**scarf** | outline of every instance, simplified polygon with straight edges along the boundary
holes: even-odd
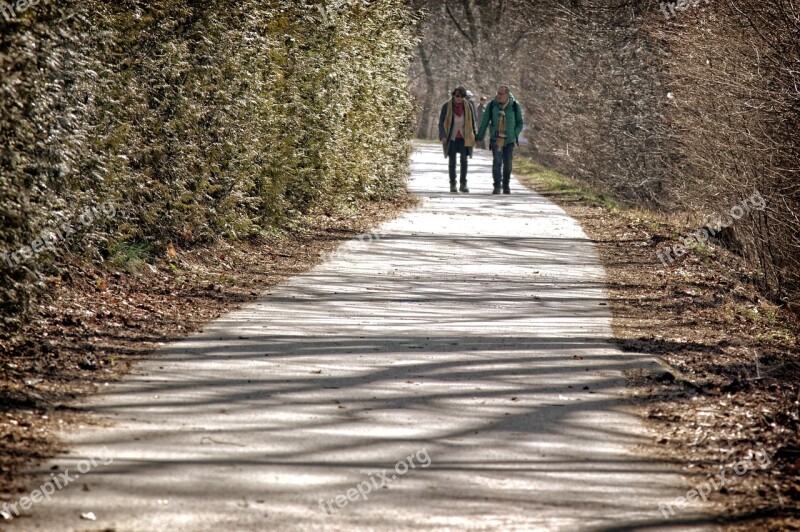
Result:
[[[459,103],[454,103],[454,112],[456,117],[459,118],[463,117],[464,113],[464,105],[463,100]],[[462,130],[458,130],[456,133],[455,139],[464,139],[464,133]]]
[[[507,132],[506,131],[506,109],[511,101],[511,98],[509,97],[504,105],[501,106],[498,101],[497,104],[500,110],[498,111],[499,117],[497,131],[496,148],[499,150],[503,148],[505,144]]]
[[[473,124],[472,108],[465,100],[462,104],[465,116],[465,147],[474,147],[475,143],[475,136]],[[446,138],[450,139],[450,129],[452,126],[454,110],[454,102],[452,98],[448,101],[444,125],[446,133]]]

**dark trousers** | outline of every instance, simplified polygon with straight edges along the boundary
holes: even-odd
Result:
[[[449,172],[450,184],[456,184],[456,156],[460,154],[460,184],[466,184],[467,180],[468,159],[464,139],[462,138],[451,141],[448,152]]]
[[[507,188],[510,184],[510,178],[512,171],[512,163],[514,143],[507,144],[500,150],[496,149],[495,141],[491,141],[491,147],[493,154],[493,165],[492,170],[494,185],[496,187],[500,187],[502,177],[502,187]]]

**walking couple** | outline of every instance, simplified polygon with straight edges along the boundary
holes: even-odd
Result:
[[[523,117],[520,104],[513,97],[508,86],[503,85],[498,88],[496,97],[487,106],[479,125],[474,122],[476,114],[472,102],[467,99],[467,90],[461,85],[452,92],[452,98],[442,106],[438,127],[440,140],[443,144],[444,154],[449,160],[450,193],[460,192],[468,193],[467,178],[468,160],[476,143],[483,140],[488,127],[490,135],[490,146],[493,156],[492,176],[493,180],[493,194],[510,194],[510,178],[512,170],[513,149],[523,128]],[[456,156],[460,156],[460,186],[456,188]]]

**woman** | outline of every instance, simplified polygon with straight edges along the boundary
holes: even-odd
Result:
[[[472,156],[476,133],[475,112],[472,103],[466,99],[467,91],[463,86],[459,86],[452,93],[452,97],[442,107],[438,126],[440,140],[443,144],[444,155],[449,158],[450,193],[455,193],[459,191],[463,193],[468,193],[467,180],[467,171],[468,165],[467,158]],[[460,188],[456,188],[456,155],[460,155]]]

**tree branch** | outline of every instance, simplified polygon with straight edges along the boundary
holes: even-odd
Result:
[[[450,8],[449,4],[446,3],[445,6],[446,11],[456,27],[456,29],[469,41],[472,47],[476,44],[470,35],[464,30],[456,19]]]

